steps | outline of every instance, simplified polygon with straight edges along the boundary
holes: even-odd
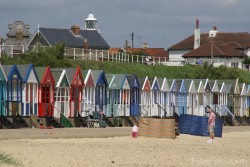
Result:
[[[0,129],[14,129],[15,127],[8,118],[2,115],[0,117]]]
[[[67,119],[61,112],[60,115],[60,122],[63,127],[72,128],[73,126],[69,120],[70,119]]]
[[[103,114],[103,116],[102,120],[105,121],[107,126],[110,127],[114,127],[113,123],[106,117],[107,116]]]
[[[14,116],[13,122],[14,120],[13,124],[14,124],[16,128],[29,128],[30,127],[21,115],[17,114],[19,115]]]
[[[44,124],[40,118],[39,118],[35,115],[30,115],[31,123],[31,127],[38,128],[39,128],[39,126]]]
[[[62,128],[63,127],[54,117],[48,116],[46,118],[46,122],[47,126],[53,126],[55,128]]]

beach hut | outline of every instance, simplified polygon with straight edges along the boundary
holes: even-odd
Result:
[[[218,80],[218,84],[220,91],[219,90],[219,95],[218,99],[219,97],[217,108],[218,106],[218,108],[217,112],[221,115],[219,116],[223,116],[227,115],[227,113],[225,109],[224,110],[224,106],[227,106],[227,100],[228,102],[227,96],[228,98],[227,93],[227,88],[225,82]]]
[[[204,88],[204,84],[202,80],[198,79],[194,79],[193,81],[196,88],[197,96],[197,109],[198,111],[197,115],[200,116],[204,116],[205,114],[205,95],[206,93]]]
[[[123,74],[110,74],[106,75],[107,78],[109,83],[109,87],[108,113],[107,115],[112,117],[121,116],[130,116],[130,87],[128,81],[127,76]]]
[[[105,74],[108,84],[107,95],[107,107],[106,116],[109,117],[114,117],[112,116],[117,115],[117,112],[118,108],[114,108],[118,106],[117,105],[113,105],[118,103],[117,100],[118,102],[117,94],[118,94],[116,90],[112,89],[110,89],[111,83],[113,82],[115,75],[113,74]]]
[[[140,113],[139,110],[140,92],[140,87],[138,79],[136,75],[127,75],[130,86],[130,116],[139,116]]]
[[[247,87],[245,83],[240,83],[239,86],[241,91],[240,96],[241,100],[240,98],[240,116],[246,116],[247,114]]]
[[[219,96],[220,90],[217,80],[211,80],[209,81],[212,87],[212,104],[215,106],[217,106],[219,102]]]
[[[6,105],[2,103],[2,105],[5,105],[7,109],[7,114],[8,116],[13,115],[21,115],[23,110],[22,105],[22,92],[23,80],[21,75],[16,65],[2,65],[3,68],[6,76],[7,78],[7,86],[6,88],[7,92]]]
[[[250,117],[250,85],[247,85],[247,95],[246,104],[246,108],[247,112],[246,110],[246,116],[249,117]]]
[[[234,115],[235,116],[240,116],[241,99],[241,92],[239,84],[239,80],[238,79],[234,79],[232,80],[224,80],[222,81],[226,84],[227,90],[227,104],[228,108]]]
[[[197,89],[195,85],[194,80],[190,79],[185,79],[185,82],[188,94],[187,97],[187,114],[195,115],[199,115],[198,104],[197,98],[198,99],[197,93]]]
[[[73,68],[67,68],[65,69],[67,73],[69,79],[70,85],[70,108],[69,117],[74,118],[80,116],[82,116],[82,114],[84,111],[82,105],[82,95],[84,83],[84,80],[82,74],[81,69],[79,66],[77,69]]]
[[[201,81],[204,82],[205,95],[204,98],[204,106],[211,105],[212,105],[212,87],[209,81],[209,79],[206,79]],[[206,107],[205,110],[207,109]]]
[[[179,91],[179,88],[178,87],[175,79],[171,80],[173,79],[169,79],[167,80],[168,84],[169,86],[170,84],[170,96],[169,101],[170,107],[169,114],[175,116],[173,115],[177,114],[177,106],[175,105],[177,105],[176,101],[177,103],[176,99],[178,95]]]
[[[176,85],[179,91],[177,96],[176,99],[177,112],[180,117],[180,114],[187,114],[187,97],[188,91],[186,86],[185,81],[184,79],[179,79],[181,80],[176,80]]]
[[[48,116],[49,117],[53,117],[54,115],[54,91],[55,83],[50,67],[35,67],[40,83],[39,87],[38,100],[38,116],[40,117],[44,117]]]
[[[170,89],[166,78],[158,78],[158,81],[160,89],[160,104],[162,107],[162,109],[160,115],[161,117],[172,116],[174,115],[170,115],[169,108],[169,100],[170,96],[169,93]]]
[[[92,70],[90,69],[88,70],[82,70],[82,73],[84,77],[84,82],[85,84],[83,90],[83,94],[82,99],[83,97],[82,101],[83,109],[85,112],[86,110],[95,111],[95,82],[93,77]],[[85,115],[82,116],[86,116],[86,112]]]
[[[107,93],[108,83],[107,79],[103,70],[92,70],[92,74],[95,82],[95,103],[96,111],[100,111],[100,110],[106,114],[107,100]]]
[[[54,101],[55,105],[54,106],[55,108],[54,113],[54,117],[56,118],[60,118],[61,112],[65,117],[69,117],[69,108],[70,90],[70,85],[67,73],[65,69],[57,68],[52,68],[51,70],[53,77],[55,81],[54,96]]]
[[[6,97],[7,98],[6,94],[7,90],[6,91],[7,87],[7,78],[5,74],[4,70],[0,62],[0,100],[1,98],[0,103],[0,116],[5,116],[7,115],[6,111],[7,113],[6,106],[6,99],[7,101]]]
[[[161,116],[161,111],[162,109],[160,103],[160,88],[157,77],[154,77],[153,81],[150,83],[152,83],[151,88],[151,116]]]
[[[138,79],[140,84],[140,96],[141,98],[140,97],[141,111],[141,116],[152,116],[151,113],[151,87],[150,82],[148,76],[144,77],[146,78],[140,78]]]
[[[38,96],[39,80],[35,69],[33,64],[26,64],[22,65],[17,65],[19,71],[22,76],[23,80],[24,81],[22,91],[23,91],[22,106],[23,104],[22,116],[30,116],[30,114],[38,115]]]

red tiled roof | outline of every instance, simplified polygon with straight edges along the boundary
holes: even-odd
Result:
[[[214,42],[210,42],[208,43],[207,43],[194,50],[187,53],[182,56],[183,58],[198,57],[211,57],[212,54],[213,56],[214,57],[244,57],[248,56],[236,49],[238,45],[236,44],[238,43],[232,43]],[[212,48],[213,45],[213,50]]]
[[[238,48],[250,48],[250,34],[246,32],[234,33],[230,33],[218,32],[214,38],[213,37],[213,41],[218,42],[231,42],[238,43]],[[182,41],[170,47],[168,50],[193,50],[194,46],[194,35],[191,35]],[[200,45],[202,46],[202,45],[211,41],[211,38],[209,38],[209,34],[207,33],[202,33],[200,37],[200,41],[201,41]]]

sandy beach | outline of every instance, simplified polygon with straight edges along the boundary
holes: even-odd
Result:
[[[223,138],[216,138],[216,143],[212,144],[207,143],[208,138],[206,137],[187,135],[182,134],[175,139],[147,138],[143,137],[131,138],[130,133],[131,128],[100,128],[92,129],[84,128],[62,129],[18,129],[10,130],[0,129],[0,152],[8,155],[19,164],[13,165],[0,164],[0,166],[8,167],[11,166],[36,167],[117,167],[179,167],[186,166],[190,167],[209,166],[218,166],[222,167],[235,166],[250,166],[250,127],[223,127]]]

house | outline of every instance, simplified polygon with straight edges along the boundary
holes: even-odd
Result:
[[[246,32],[219,32],[215,26],[214,28],[207,33],[200,33],[199,25],[199,21],[196,19],[196,27],[194,31],[194,34],[181,41],[174,45],[168,48],[169,56],[169,60],[178,62],[182,63],[197,64],[201,64],[205,62],[212,63],[216,66],[223,65],[229,67],[235,67],[242,68],[242,61],[245,57],[250,56],[250,34]]]
[[[51,46],[62,43],[65,43],[65,47],[70,48],[91,49],[106,50],[110,49],[108,44],[101,35],[96,26],[97,25],[97,21],[92,13],[90,13],[85,21],[85,29],[81,29],[79,25],[74,25],[69,29],[56,28],[52,28],[38,27],[38,28],[32,37],[28,44],[28,48],[32,48],[36,46]]]
[[[16,21],[12,24],[10,24],[8,25],[9,31],[6,35],[7,35],[7,39],[4,42],[4,52],[7,54],[24,53],[24,50],[30,40],[31,34],[29,30],[30,30],[30,25],[26,24],[25,25],[23,21]]]

